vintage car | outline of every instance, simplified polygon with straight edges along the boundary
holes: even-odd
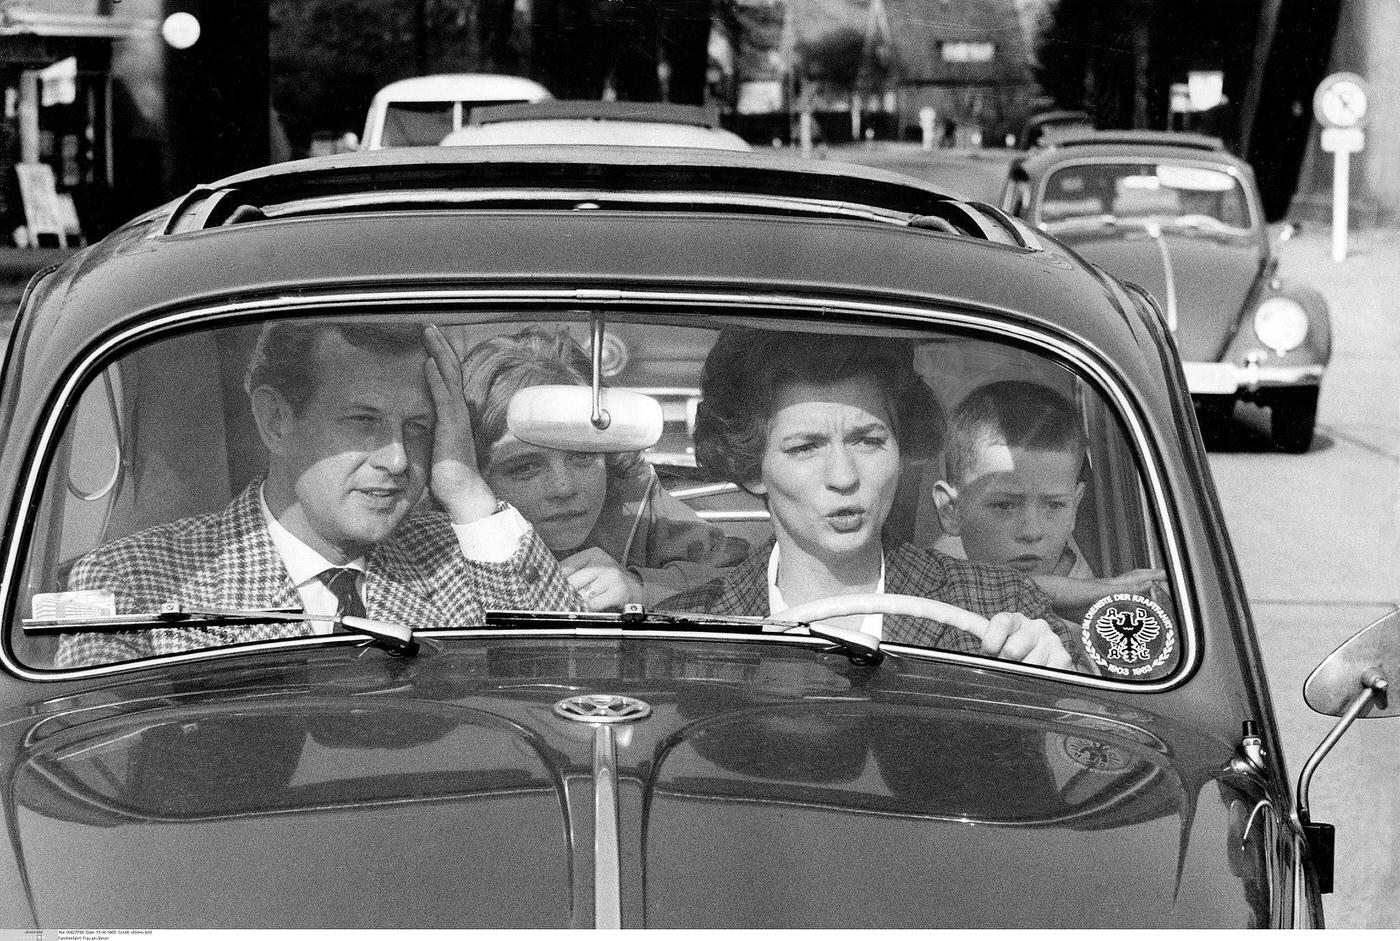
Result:
[[[1320,926],[1332,830],[1308,819],[1306,781],[1353,718],[1395,714],[1384,694],[1400,649],[1397,618],[1370,626],[1309,681],[1309,702],[1343,718],[1292,790],[1247,605],[1170,335],[1150,303],[1023,222],[892,173],[753,154],[623,148],[467,148],[367,151],[281,164],[199,187],[36,276],[19,311],[3,364],[0,776],[5,796],[0,903],[10,927],[239,928]],[[574,492],[609,493],[625,469],[650,481],[617,558],[637,580],[679,562],[680,601],[598,605],[573,560],[601,546],[550,534],[603,512]],[[581,370],[511,392],[500,438],[468,389],[481,349],[543,336],[580,354]],[[1019,438],[968,404],[1001,395],[1007,381],[1056,406],[1060,431]],[[732,470],[712,443],[722,399],[755,409],[752,470]],[[311,556],[337,565],[361,548],[359,596],[302,573]],[[367,529],[327,536],[320,504],[344,496]],[[1013,533],[1017,554],[1004,564],[971,537],[983,520]],[[738,558],[707,555],[673,533],[714,532]],[[482,480],[513,500],[458,514]],[[556,513],[529,492],[562,466]],[[758,601],[699,604],[716,582]],[[553,586],[557,602],[509,606]],[[1026,557],[1054,529],[1042,567]],[[637,527],[654,544],[633,564]],[[945,604],[962,584],[971,613]]]
[[[752,147],[740,136],[720,125],[717,109],[672,103],[551,99],[527,104],[491,106],[473,109],[468,124],[444,137],[441,144],[451,146],[563,144],[671,147],[751,151]]]
[[[367,150],[390,147],[436,145],[445,136],[465,126],[477,108],[547,100],[552,97],[547,89],[535,82],[519,76],[478,73],[448,73],[416,76],[392,82],[377,91],[368,107],[363,135],[358,144]]]
[[[1331,331],[1326,301],[1313,287],[1283,278],[1250,166],[1225,150],[1219,139],[1192,133],[1140,131],[1060,131],[1011,167],[1002,207],[1052,234],[1092,262],[1152,293],[1173,333],[1192,394],[1207,426],[1228,420],[1239,400],[1269,408],[1273,444],[1278,451],[1307,452],[1313,439],[1320,384],[1331,354]]]

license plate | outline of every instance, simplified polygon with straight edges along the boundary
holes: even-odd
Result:
[[[1194,394],[1234,394],[1239,386],[1236,371],[1232,365],[1225,363],[1183,362],[1183,368],[1189,391]]]

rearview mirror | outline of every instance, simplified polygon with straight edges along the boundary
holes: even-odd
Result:
[[[1226,172],[1211,169],[1163,164],[1157,167],[1155,178],[1160,184],[1175,190],[1185,190],[1201,192],[1229,192],[1235,188],[1234,178]]]
[[[523,442],[553,449],[587,452],[620,452],[641,450],[659,442],[663,429],[663,414],[660,402],[649,396],[621,389],[599,389],[600,420],[595,421],[592,389],[586,386],[568,385],[545,385],[523,389],[513,395],[507,409],[507,425],[511,433]]]

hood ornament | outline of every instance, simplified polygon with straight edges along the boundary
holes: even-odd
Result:
[[[631,697],[607,694],[586,694],[561,700],[555,703],[554,712],[563,718],[579,722],[613,724],[640,720],[650,715],[651,707],[646,702]]]

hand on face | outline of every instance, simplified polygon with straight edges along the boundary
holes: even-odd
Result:
[[[496,512],[496,497],[478,470],[472,424],[465,398],[461,363],[452,347],[435,324],[424,328],[425,341],[429,354],[424,369],[436,416],[433,439],[429,488],[456,524],[474,522]]]
[[[623,568],[604,551],[596,547],[590,547],[560,561],[560,567],[569,582],[579,593],[591,611],[619,610],[624,604],[642,600],[642,586],[639,580]]]
[[[982,642],[983,653],[997,658],[1066,670],[1073,669],[1072,660],[1048,622],[1042,619],[1031,619],[1020,613],[1002,612],[990,618],[988,631]]]

